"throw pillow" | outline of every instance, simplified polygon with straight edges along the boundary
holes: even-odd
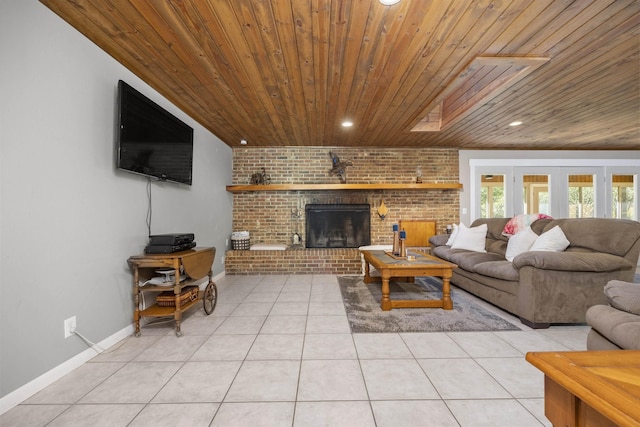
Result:
[[[455,224],[453,224],[453,229],[451,234],[449,238],[446,243],[447,246],[451,246],[455,240],[456,237],[458,233],[459,227],[465,227],[461,222],[460,226]]]
[[[529,250],[538,237],[538,236],[529,226],[509,238],[506,251],[505,257],[510,263],[518,255]]]
[[[529,250],[530,251],[552,251],[557,252],[564,251],[570,244],[562,230],[559,226],[555,226],[538,237]]]
[[[640,284],[627,282],[616,280],[610,280],[604,288],[604,293],[610,305],[615,308],[633,314],[640,315]]]
[[[485,247],[488,227],[486,223],[479,226],[468,228],[462,225],[458,228],[458,232],[452,245],[451,248],[456,249],[464,249],[476,252],[486,252]]]

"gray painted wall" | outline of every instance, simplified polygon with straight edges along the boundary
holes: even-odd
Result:
[[[0,6],[0,261],[0,398],[86,350],[87,346],[77,337],[63,338],[63,320],[76,315],[78,331],[96,343],[132,324],[131,276],[126,261],[130,255],[140,253],[146,244],[147,180],[143,177],[116,170],[114,164],[114,135],[117,80],[123,79],[192,126],[195,130],[193,187],[163,182],[152,184],[153,208],[152,233],[194,232],[199,246],[214,246],[218,249],[213,274],[224,272],[221,260],[232,225],[232,196],[224,189],[231,181],[232,153],[230,148],[171,104],[44,6],[36,1],[1,1]]]

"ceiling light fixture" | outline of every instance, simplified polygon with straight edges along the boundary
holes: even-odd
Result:
[[[349,121],[343,121],[341,125],[343,126],[341,127],[351,127],[353,126],[353,122]]]
[[[393,5],[399,2],[401,0],[378,0],[384,5],[388,5],[386,6]]]
[[[247,145],[247,141],[244,139],[243,138],[240,142],[241,145]]]
[[[515,127],[516,126],[522,125],[524,123],[521,121],[514,121],[509,124],[509,126]]]

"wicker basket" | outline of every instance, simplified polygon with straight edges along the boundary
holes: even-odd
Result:
[[[250,249],[250,240],[249,238],[243,239],[233,239],[233,237],[231,241],[232,249],[235,250],[246,250]]]
[[[199,288],[198,286],[188,286],[183,288],[180,295],[180,304],[183,305],[198,298]],[[158,306],[167,307],[175,307],[175,295],[173,291],[162,291],[158,296],[156,301]]]

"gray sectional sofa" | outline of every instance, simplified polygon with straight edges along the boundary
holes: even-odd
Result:
[[[519,317],[524,324],[534,328],[545,328],[554,323],[584,323],[586,310],[594,305],[607,303],[603,290],[609,280],[633,281],[640,252],[640,221],[597,218],[565,219],[539,219],[531,224],[531,229],[538,235],[558,225],[571,244],[562,252],[533,251],[519,254],[510,262],[505,259],[508,238],[501,233],[510,218],[477,219],[470,227],[487,224],[485,248],[487,252],[476,252],[463,249],[454,249],[446,245],[449,235],[437,235],[430,238],[433,255],[459,265],[454,271],[451,283]]]

